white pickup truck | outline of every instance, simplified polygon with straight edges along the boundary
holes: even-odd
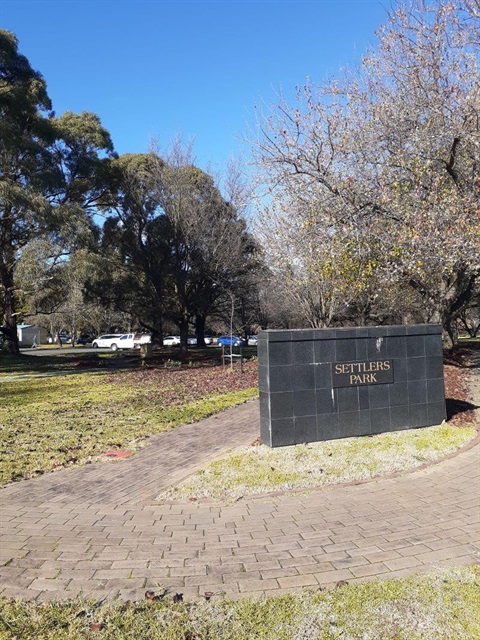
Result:
[[[142,345],[147,344],[151,344],[152,340],[152,338],[151,334],[147,333],[143,333],[139,334],[135,334],[133,341],[134,348],[140,348]]]
[[[151,343],[151,334],[122,334],[116,344],[118,349],[139,349],[141,345]],[[110,348],[115,351],[113,343]]]
[[[102,336],[93,341],[92,345],[94,348],[99,347],[109,348],[113,351],[117,351],[119,349],[125,350],[139,348],[143,344],[151,343],[151,334],[139,334],[129,333],[127,334],[114,334]]]

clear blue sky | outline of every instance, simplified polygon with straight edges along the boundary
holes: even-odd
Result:
[[[219,170],[230,156],[238,154],[242,146],[239,139],[253,116],[254,105],[274,100],[279,87],[288,95],[308,77],[317,82],[345,65],[358,63],[367,46],[375,43],[374,31],[385,19],[390,0],[124,0],[0,0],[0,26],[14,32],[19,39],[21,51],[44,76],[57,116],[67,110],[76,112],[87,110],[97,113],[108,130],[119,153],[146,151],[151,137],[157,137],[164,146],[180,131],[188,138],[195,136],[195,154],[199,165],[205,168],[208,162]]]

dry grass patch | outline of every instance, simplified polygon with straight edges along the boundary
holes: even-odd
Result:
[[[372,478],[380,475],[413,468],[442,457],[465,444],[477,433],[473,427],[454,427],[446,424],[426,428],[382,434],[371,437],[351,438],[272,449],[264,445],[239,448],[223,459],[214,462],[179,485],[162,492],[157,499],[201,498],[206,497],[217,499],[234,499],[245,495],[314,487]]]

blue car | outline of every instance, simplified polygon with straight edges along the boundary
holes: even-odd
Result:
[[[236,336],[220,336],[217,340],[217,345],[222,346],[234,346],[236,347],[243,346],[244,342],[242,339]]]

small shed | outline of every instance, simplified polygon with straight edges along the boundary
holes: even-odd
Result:
[[[48,331],[43,327],[37,325],[21,324],[17,326],[17,333],[20,347],[31,347],[35,336],[37,345],[48,343],[47,342]]]

